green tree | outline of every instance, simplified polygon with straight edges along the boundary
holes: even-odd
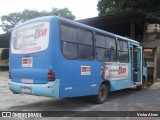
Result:
[[[10,14],[1,16],[1,20],[2,24],[0,26],[2,27],[3,31],[8,32],[10,32],[14,26],[23,22],[31,19],[34,18],[45,16],[51,16],[53,15],[62,17],[73,20],[75,19],[75,16],[71,14],[73,13],[67,8],[60,9],[54,8],[52,8],[52,10],[48,12],[44,10],[40,12],[39,12],[36,10],[31,10],[25,9],[25,10],[21,12],[17,12],[11,13]]]
[[[99,12],[99,16],[107,14],[117,13],[122,12],[134,10],[139,10],[147,13],[151,13],[155,12],[160,11],[160,1],[158,0],[99,0],[97,6],[97,8]]]
[[[73,20],[75,20],[75,16],[71,14],[73,13],[67,8],[60,9],[54,8],[52,8],[52,12],[51,10],[50,15],[54,15],[62,17]]]

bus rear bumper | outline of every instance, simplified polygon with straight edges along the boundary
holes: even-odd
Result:
[[[8,83],[9,83],[9,88],[11,91],[23,94],[28,94],[30,95],[43,96],[57,98],[59,98],[59,79],[57,79],[57,80],[53,82],[49,82],[46,84],[30,84],[20,83],[14,82],[10,80]]]

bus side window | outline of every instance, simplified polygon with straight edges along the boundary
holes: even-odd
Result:
[[[79,59],[90,60],[94,59],[94,52],[93,41],[92,37],[93,39],[92,33],[88,31],[80,29],[78,29],[78,41],[79,45],[78,43],[78,49]]]
[[[89,31],[84,30],[82,29],[70,27],[63,25],[61,25],[61,40],[62,52],[65,58],[69,59],[73,59],[88,60],[92,60],[94,59],[94,55],[93,38],[92,40],[93,36],[92,33]]]
[[[77,43],[77,32],[75,28],[70,27],[62,25],[61,26],[61,41],[64,41]]]
[[[97,60],[101,61],[105,61],[105,51],[106,51],[105,47],[106,39],[105,41],[105,36],[100,35],[96,34],[95,36],[96,40],[96,56]]]
[[[78,59],[77,48],[77,44],[72,43],[62,42],[62,51],[64,55],[67,59]]]
[[[114,38],[106,37],[106,55],[105,56],[107,61],[112,62],[113,62],[117,61],[116,50],[116,42]]]
[[[62,52],[65,57],[65,58],[70,59],[78,59],[77,43],[77,33],[75,28],[70,27],[62,25],[61,26],[61,40]]]
[[[118,43],[118,52],[119,62],[128,63],[129,61],[128,47],[128,45],[126,41],[119,40]]]
[[[102,61],[112,62],[117,61],[116,48],[116,43],[115,39],[107,36],[101,35],[96,34],[96,56],[97,60]]]

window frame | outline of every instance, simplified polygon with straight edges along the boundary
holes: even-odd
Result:
[[[94,36],[93,31],[86,29],[85,29],[81,27],[65,23],[60,22],[59,24],[60,36],[60,40],[61,52],[63,55],[63,57],[69,60],[80,60],[89,61],[93,61],[95,58],[94,42]],[[77,50],[76,50],[78,58],[77,56],[77,59],[74,59],[66,57],[66,56],[63,51],[63,47],[62,46],[63,42],[70,43],[77,45]],[[77,41],[76,39],[77,42],[73,42],[64,40],[62,40],[62,36],[60,35],[62,35],[62,31],[61,26],[69,27],[70,28],[74,28],[76,31],[76,37]],[[83,30],[91,33],[91,35],[92,45],[86,44],[84,44],[78,41],[78,30]],[[93,53],[92,54],[92,58],[90,59],[81,59],[79,53],[80,49],[79,51],[79,45],[90,46],[92,47],[92,51]]]
[[[129,63],[130,62],[129,58],[130,60],[129,55],[129,48],[128,41],[126,41],[122,39],[119,39],[118,37],[117,42],[117,57],[119,62],[122,63]],[[119,54],[123,52],[127,52],[127,59],[128,57],[127,61],[120,61],[120,55],[122,54]],[[120,51],[119,49],[120,45],[119,47],[120,44],[119,44],[121,40],[122,43],[125,42],[127,43],[127,51],[123,50],[122,51],[120,47]],[[123,47],[122,46],[122,48],[123,48]]]
[[[95,55],[96,53],[95,57],[96,55],[96,60],[101,62],[117,62],[118,61],[117,50],[117,39],[111,36],[99,33],[95,33],[94,37],[95,35]],[[116,60],[114,61],[108,61],[107,58],[106,56],[105,58],[105,56],[104,54],[104,56],[105,59],[102,60],[98,59],[97,55],[98,57],[97,53],[98,54],[97,52],[97,48],[100,49],[106,50],[105,51],[105,54],[108,53],[106,51],[110,49],[111,48],[107,48],[106,45],[107,39],[106,38],[108,38],[106,37],[111,38],[115,41],[115,50],[116,54],[115,52]],[[102,36],[105,37],[105,43],[105,47],[103,47],[97,46],[97,40],[96,35]]]

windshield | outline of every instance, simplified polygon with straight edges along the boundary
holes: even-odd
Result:
[[[16,29],[12,32],[11,43],[11,52],[15,54],[24,54],[37,52],[42,51],[48,48],[49,40],[49,22],[39,22],[35,23],[32,23],[21,27]]]

